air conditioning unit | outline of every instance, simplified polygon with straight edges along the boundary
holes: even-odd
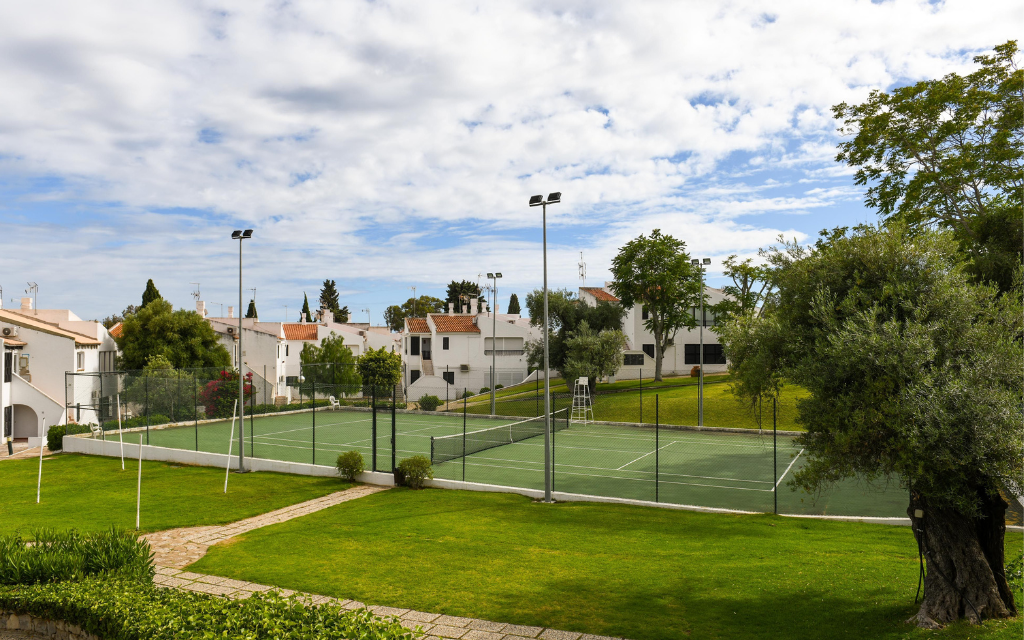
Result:
[[[470,370],[470,366],[467,364],[461,364],[460,367],[460,372],[467,372]]]
[[[236,328],[234,327],[227,327],[227,333],[230,335],[234,335],[236,330]]]
[[[15,337],[18,335],[17,328],[13,327],[6,327],[2,329],[2,335],[5,337]]]

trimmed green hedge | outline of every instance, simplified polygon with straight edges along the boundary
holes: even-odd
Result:
[[[297,597],[285,598],[273,592],[257,593],[246,599],[234,601],[211,595],[158,587],[130,580],[87,578],[78,582],[65,582],[37,585],[0,587],[0,609],[73,624],[106,640],[180,640],[228,638],[291,640],[308,639],[410,640],[423,636],[401,626],[396,618],[378,618],[367,610],[343,610],[339,605],[304,605]]]
[[[62,450],[62,441],[64,436],[91,432],[91,427],[87,424],[83,425],[81,424],[71,423],[67,425],[56,424],[49,427],[47,434],[47,446],[50,451],[53,452]]]
[[[0,585],[26,585],[76,580],[90,576],[117,575],[143,582],[151,582],[154,574],[151,551],[148,542],[138,538],[138,533],[111,527],[108,531],[86,534],[73,530],[57,531],[50,529],[40,529],[35,532],[32,540],[27,542],[18,534],[0,535]]]

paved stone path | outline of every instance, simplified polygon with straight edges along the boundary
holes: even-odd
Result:
[[[297,593],[291,590],[215,576],[200,574],[182,570],[188,565],[200,559],[210,546],[251,530],[310,514],[347,501],[367,496],[388,489],[384,487],[363,485],[226,525],[174,529],[145,535],[155,555],[156,575],[154,581],[159,586],[194,591],[231,598],[246,598],[257,592],[275,591],[287,597]],[[621,640],[585,634],[414,611],[409,609],[367,605],[356,601],[305,593],[298,594],[312,604],[335,603],[347,609],[368,608],[377,615],[398,617],[404,626],[411,629],[419,627],[426,633],[425,640],[524,640],[528,638],[548,640]]]
[[[7,455],[7,447],[6,443],[0,443],[0,449],[3,453],[0,453],[0,461],[5,460],[14,460],[34,458],[39,458],[39,447],[28,448],[26,444],[22,443],[14,443],[14,455]],[[51,454],[50,450],[44,444],[43,455],[47,456]]]

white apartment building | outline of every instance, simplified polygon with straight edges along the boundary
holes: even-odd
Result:
[[[414,401],[424,395],[435,395],[443,399],[461,396],[465,389],[475,394],[481,388],[490,386],[492,362],[496,361],[495,383],[508,386],[522,382],[529,374],[525,348],[526,342],[540,338],[541,332],[518,314],[466,313],[454,313],[454,305],[449,304],[448,313],[429,314],[424,318],[407,318],[401,337],[401,351],[403,359],[403,385],[406,397]],[[476,300],[472,299],[466,309],[476,309]]]
[[[618,379],[633,379],[653,376],[655,368],[655,343],[653,334],[644,327],[647,316],[646,308],[639,304],[628,310],[622,322],[622,330],[626,338],[627,345],[624,355],[624,362],[616,377]],[[689,375],[694,366],[699,366],[701,349],[700,308],[695,307],[690,310],[699,325],[692,329],[685,328],[678,331],[672,344],[665,351],[662,373],[666,375]],[[723,300],[727,296],[719,289],[704,287],[709,300],[705,303],[703,324],[704,368],[705,373],[727,372],[727,362],[715,331],[716,317],[707,307]],[[619,299],[615,296],[610,282],[603,287],[582,287],[579,291],[580,300],[586,304],[593,306],[600,302],[619,303]]]
[[[107,331],[99,322],[83,320],[68,310],[33,310],[31,298],[23,298],[20,310],[0,310],[0,336],[3,340],[4,379],[0,401],[4,414],[4,435],[19,440],[26,440],[30,446],[37,446],[45,436],[45,427],[67,421],[100,423],[103,379],[99,374],[104,363],[113,365],[116,349]],[[94,374],[86,376],[68,376],[67,373]]]

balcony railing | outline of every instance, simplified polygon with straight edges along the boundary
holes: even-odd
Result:
[[[498,356],[521,356],[525,354],[525,350],[521,349],[515,350],[498,350],[495,352],[492,350],[485,350],[485,355],[489,356],[493,354],[492,353]]]

